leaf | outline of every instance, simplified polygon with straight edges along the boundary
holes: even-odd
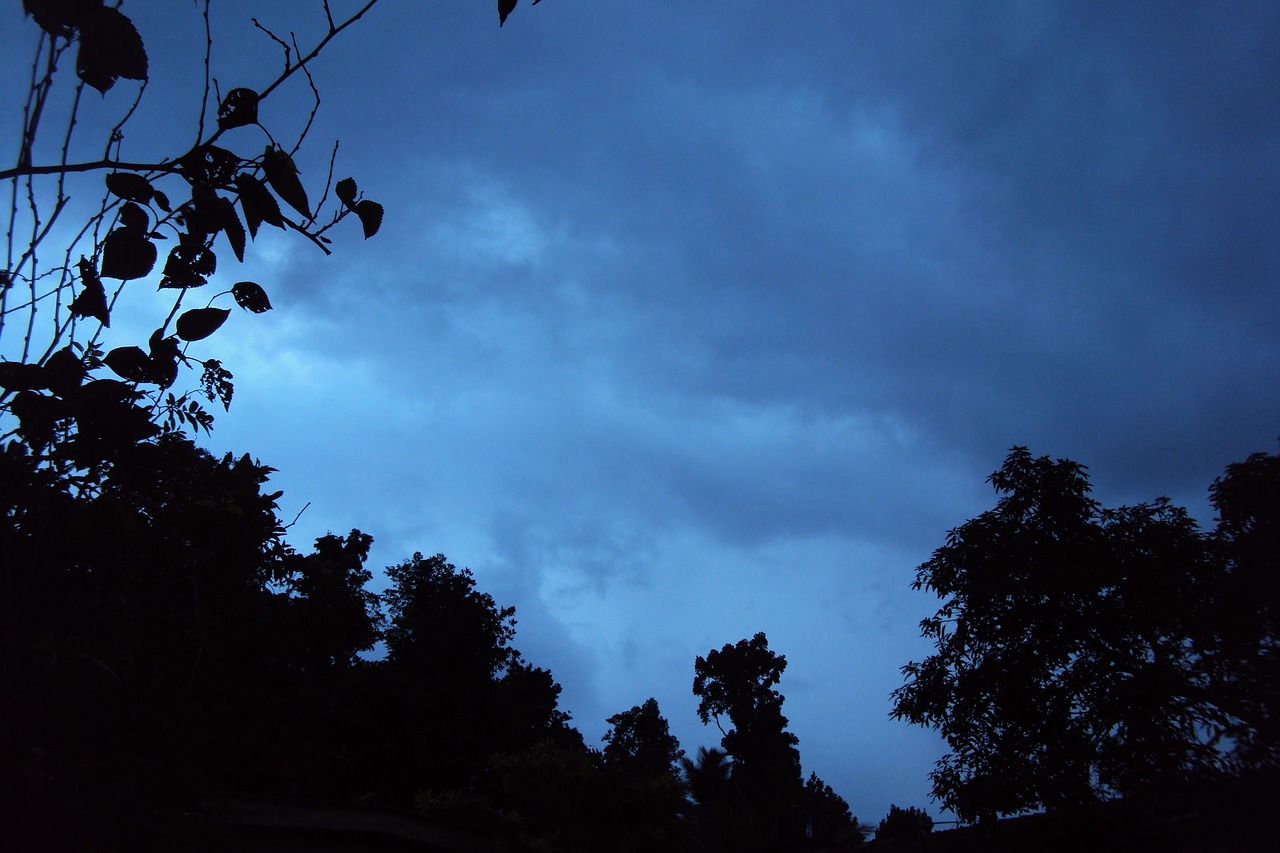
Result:
[[[55,424],[58,418],[59,402],[56,398],[29,390],[24,390],[17,393],[10,402],[10,410],[19,420],[18,432],[26,443],[37,450],[53,442]]]
[[[162,192],[155,189],[153,194],[156,205],[164,212],[170,212],[171,208],[167,196]]]
[[[498,0],[498,11],[500,22],[500,28],[504,24],[509,14],[513,11],[519,0]]]
[[[37,24],[49,34],[57,37],[70,38],[74,29],[78,27],[85,14],[102,5],[103,0],[23,0],[24,11],[34,19]]]
[[[117,9],[100,6],[86,9],[78,21],[79,43],[76,72],[79,78],[103,94],[112,87],[118,78],[145,80],[148,74],[148,59],[141,37],[130,19]]]
[[[126,228],[131,228],[143,232],[148,232],[150,224],[150,219],[145,209],[132,202],[128,202],[120,208],[119,217],[121,225]]]
[[[66,346],[53,354],[45,363],[48,387],[56,394],[64,397],[80,386],[87,374],[83,360],[73,352],[70,346]]]
[[[8,391],[16,391],[37,390],[46,388],[45,370],[42,366],[23,362],[0,361],[0,387]]]
[[[241,205],[250,234],[256,237],[258,225],[262,222],[284,229],[284,221],[277,202],[268,189],[255,177],[243,172],[235,178],[235,185],[238,191]]]
[[[365,239],[369,238],[378,232],[383,218],[383,207],[378,203],[368,200],[364,200],[355,205],[354,211],[362,223]]]
[[[94,317],[105,327],[110,327],[109,311],[104,287],[91,261],[82,256],[79,262],[82,290],[70,304],[69,309],[74,315],[82,317]]]
[[[310,218],[309,206],[305,190],[297,176],[299,171],[288,153],[273,145],[269,145],[263,155],[263,170],[272,189],[288,204],[304,216]]]
[[[145,233],[137,229],[123,227],[115,229],[108,234],[103,244],[100,273],[103,277],[129,280],[143,277],[150,273],[154,266],[157,258],[157,249],[148,239]]]
[[[149,181],[141,175],[129,172],[113,172],[106,175],[105,180],[109,192],[125,200],[145,204],[149,203],[153,195],[154,191]]]
[[[262,313],[272,308],[266,293],[262,287],[255,282],[247,281],[241,281],[232,286],[233,297],[239,306],[255,313]]]
[[[258,120],[257,113],[259,96],[256,91],[246,88],[235,88],[228,93],[219,108],[218,117],[218,125],[220,130],[226,130],[247,125],[256,124]]]
[[[220,199],[221,219],[224,233],[238,260],[243,263],[246,244],[246,236],[244,227],[241,223],[235,211],[234,205],[227,199]]]
[[[148,355],[137,346],[113,348],[103,359],[103,363],[116,374],[126,380],[134,382],[145,382],[149,381],[151,363]]]
[[[178,337],[189,342],[202,340],[215,332],[225,321],[230,313],[229,309],[208,307],[202,308],[190,309],[179,316],[176,322],[176,329]]]
[[[178,339],[172,336],[164,337],[162,329],[156,329],[149,339],[150,355],[150,364],[148,381],[158,385],[162,388],[168,388],[176,380],[178,369],[178,360],[181,355]]]
[[[353,178],[348,177],[338,181],[335,187],[335,194],[340,201],[349,208],[354,204],[358,192],[357,185]]]
[[[159,284],[159,288],[184,288],[201,286],[207,283],[207,278],[216,271],[216,254],[206,247],[198,245],[178,245],[170,250],[163,272],[164,277]]]
[[[179,159],[178,164],[181,173],[186,180],[193,185],[204,184],[214,187],[224,187],[231,181],[236,170],[240,165],[240,158],[232,152],[212,144],[204,144],[194,148]]]

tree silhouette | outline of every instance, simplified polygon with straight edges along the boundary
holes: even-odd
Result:
[[[1229,736],[1236,745],[1229,758],[1237,770],[1280,769],[1280,574],[1276,570],[1276,555],[1280,553],[1280,456],[1260,452],[1227,467],[1226,472],[1211,485],[1210,498],[1219,518],[1211,541],[1224,567],[1224,577],[1214,597],[1214,617],[1218,642],[1211,655],[1215,693],[1234,719]]]
[[[895,803],[881,821],[875,833],[875,840],[917,839],[920,834],[932,832],[934,820],[922,809],[916,807],[900,808]]]
[[[936,614],[922,622],[923,635],[933,640],[936,654],[903,667],[908,682],[894,692],[893,716],[938,729],[952,748],[931,773],[934,795],[964,820],[1088,802],[1189,778],[1216,765],[1220,756],[1213,746],[1226,724],[1215,702],[1203,656],[1213,630],[1207,607],[1218,576],[1204,540],[1186,512],[1163,499],[1135,507],[1104,510],[1091,497],[1085,469],[1072,461],[1037,458],[1018,446],[989,480],[1001,497],[996,507],[949,533],[945,544],[918,570],[914,588],[933,591],[944,601]]]
[[[545,739],[581,743],[581,737],[568,728],[568,715],[557,708],[560,689],[547,671],[530,666],[510,643],[515,635],[514,607],[499,607],[489,594],[478,591],[471,571],[449,564],[441,554],[426,558],[418,552],[409,560],[386,569],[392,585],[382,596],[388,615],[385,699],[380,728],[389,754],[396,756],[387,783],[402,803],[419,789],[463,787],[477,779],[492,754],[517,752]]]
[[[783,696],[775,689],[786,666],[786,658],[769,650],[765,633],[757,633],[752,639],[730,644],[696,659],[693,692],[699,699],[698,714],[704,725],[714,720],[723,734],[722,745],[733,761],[731,779],[755,824],[757,838],[771,837],[776,830],[776,819],[783,805],[793,804],[803,786],[796,736],[786,730],[787,719],[782,713]],[[732,726],[727,731],[721,723],[721,716],[727,717]]]
[[[617,767],[638,776],[657,776],[676,773],[684,754],[677,739],[670,733],[667,720],[661,716],[656,698],[649,698],[643,704],[607,718],[609,729],[604,736],[603,760],[607,766]]]

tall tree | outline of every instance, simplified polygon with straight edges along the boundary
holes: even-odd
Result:
[[[1084,467],[1068,460],[1037,458],[1018,446],[989,480],[1001,497],[996,507],[947,534],[946,544],[918,569],[914,588],[930,590],[944,600],[937,614],[922,621],[923,634],[934,642],[935,655],[903,667],[908,681],[894,692],[893,716],[938,729],[952,748],[931,773],[935,798],[966,820],[1044,807],[1078,804],[1136,790],[1154,780],[1180,780],[1214,764],[1218,756],[1211,743],[1223,728],[1201,660],[1211,628],[1205,607],[1216,575],[1202,536],[1185,511],[1164,501],[1106,511],[1093,500]]]
[[[722,745],[733,760],[732,781],[744,800],[761,838],[773,832],[777,815],[783,805],[793,805],[803,786],[796,736],[787,730],[787,719],[782,713],[783,696],[776,687],[786,666],[786,657],[770,651],[766,635],[762,631],[749,640],[745,639],[696,658],[693,691],[699,698],[698,714],[704,725],[714,721],[722,733]],[[726,730],[720,720],[726,716],[732,726]]]

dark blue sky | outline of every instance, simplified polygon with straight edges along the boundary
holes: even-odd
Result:
[[[697,722],[691,690],[693,657],[763,630],[790,662],[781,686],[803,759],[870,821],[897,805],[927,805],[927,773],[943,746],[933,735],[887,719],[901,664],[927,653],[916,626],[937,601],[908,589],[916,568],[953,528],[995,502],[985,479],[1015,443],[1089,465],[1098,497],[1109,505],[1168,496],[1205,516],[1205,489],[1228,463],[1276,446],[1280,420],[1280,9],[1276,3],[1143,3],[549,2],[521,6],[499,31],[493,2],[382,2],[314,66],[324,101],[299,164],[309,187],[323,181],[333,139],[341,139],[337,169],[387,208],[383,232],[366,244],[351,227],[326,258],[304,241],[261,235],[245,269],[226,264],[225,278],[261,281],[277,310],[235,319],[208,344],[237,376],[236,400],[209,443],[252,453],[275,466],[287,516],[312,503],[293,531],[296,544],[356,526],[376,537],[375,568],[424,550],[472,568],[487,592],[518,609],[518,646],[564,684],[564,703],[590,742],[605,730],[604,718],[655,695],[687,751],[719,739]],[[136,0],[126,5],[152,52],[152,89],[125,142],[131,160],[164,155],[192,136],[203,43],[197,6]],[[281,61],[248,17],[308,44],[325,23],[319,2],[215,2],[215,73],[223,88],[266,85]],[[305,119],[305,88],[296,85],[264,108],[266,124],[294,134]],[[12,2],[0,14],[5,56],[24,56],[32,27]],[[245,127],[226,136],[227,146],[256,154],[261,132]],[[125,101],[124,84],[90,108],[108,121]],[[23,78],[22,62],[5,64],[5,98]],[[143,338],[155,319],[140,309]]]

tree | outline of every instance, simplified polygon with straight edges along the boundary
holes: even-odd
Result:
[[[769,650],[766,636],[762,631],[749,640],[742,640],[696,658],[693,691],[700,699],[697,713],[705,726],[713,719],[722,733],[722,745],[733,761],[732,780],[756,826],[757,837],[771,837],[775,830],[776,817],[784,805],[793,805],[803,785],[796,736],[786,730],[788,720],[782,713],[783,696],[775,689],[786,666],[786,658]],[[727,716],[732,726],[727,731],[720,721],[722,716]]]
[[[934,591],[944,601],[937,613],[921,622],[924,635],[934,641],[935,655],[903,667],[907,682],[894,692],[893,716],[940,730],[951,748],[931,774],[934,796],[964,820],[1081,803],[1133,792],[1153,783],[1185,779],[1214,766],[1220,755],[1212,746],[1224,729],[1202,661],[1212,629],[1207,606],[1217,576],[1203,537],[1185,511],[1165,501],[1106,511],[1092,499],[1084,467],[1070,461],[1036,457],[1017,446],[989,480],[1001,497],[996,507],[949,533],[945,545],[918,569],[914,588]]]
[[[730,779],[732,764],[724,750],[699,746],[695,759],[681,758],[681,765],[685,786],[695,805],[691,814],[694,833],[708,850],[722,850],[741,839],[749,839],[751,827],[742,802]]]
[[[393,757],[385,778],[399,802],[406,802],[419,789],[473,786],[494,753],[516,753],[546,739],[562,745],[581,745],[581,735],[569,728],[569,715],[557,708],[560,689],[549,672],[529,665],[511,644],[515,634],[514,607],[500,607],[489,594],[479,591],[471,571],[458,568],[439,555],[428,558],[416,552],[410,560],[387,568],[392,585],[382,596],[389,622],[385,635],[388,653],[381,668],[385,681],[380,727],[387,754]]]
[[[799,805],[810,815],[813,841],[820,844],[831,844],[852,842],[860,843],[865,839],[846,801],[813,772],[805,781]]]
[[[916,839],[920,834],[932,832],[934,820],[922,809],[915,807],[902,808],[891,804],[890,812],[881,821],[875,833],[875,840]]]
[[[1229,738],[1236,744],[1229,760],[1237,770],[1280,769],[1280,578],[1275,559],[1280,552],[1280,456],[1258,452],[1231,466],[1210,486],[1210,498],[1219,518],[1211,542],[1225,569],[1223,580],[1214,598],[1214,624],[1219,628],[1212,656],[1215,693],[1233,719]]]
[[[684,754],[677,738],[670,734],[667,720],[661,716],[656,698],[649,698],[643,704],[607,718],[610,728],[604,736],[603,759],[606,765],[625,769],[627,773],[639,776],[658,776],[676,773]]]

